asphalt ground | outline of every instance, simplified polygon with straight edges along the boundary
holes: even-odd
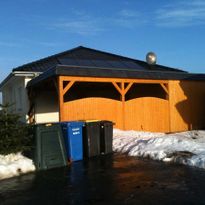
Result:
[[[68,167],[38,172],[27,174],[22,176],[0,181],[0,205],[37,205],[41,204],[45,205],[78,204],[136,204],[142,205],[151,204],[155,205],[168,204],[174,205],[181,204],[205,204],[205,170],[174,164],[168,164],[147,159],[144,160],[119,154],[113,154],[102,156],[83,161],[75,162]]]

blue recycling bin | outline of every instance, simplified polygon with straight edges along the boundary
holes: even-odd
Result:
[[[76,161],[84,159],[83,158],[83,147],[82,132],[82,128],[84,124],[83,122],[72,121],[68,122],[61,122],[65,144],[67,155],[68,161],[73,162],[71,161]]]

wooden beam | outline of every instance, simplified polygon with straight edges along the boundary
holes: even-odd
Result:
[[[170,95],[167,95],[167,99],[169,104],[168,117],[169,115],[169,132],[172,132],[172,112],[171,114],[172,106],[172,102],[170,102],[174,99],[172,97],[171,99],[171,89],[170,91],[171,85],[171,81],[169,81],[167,85],[167,88],[170,94]]]
[[[125,83],[123,81],[121,84],[121,89],[123,94],[124,94],[125,88]]]
[[[122,95],[122,89],[118,86],[116,82],[112,82],[112,83],[119,93]]]
[[[161,86],[167,94],[168,95],[169,95],[169,91],[166,85],[162,83],[160,83]]]
[[[164,84],[168,83],[168,80],[160,80],[144,79],[132,79],[116,78],[107,78],[91,77],[87,77],[71,76],[61,76],[62,80],[67,81],[85,82],[108,82],[113,83],[111,82],[119,83],[123,83],[121,82],[128,83],[137,83],[154,84]]]
[[[76,81],[70,81],[63,90],[63,94],[62,92],[63,96],[64,96],[66,92],[70,89],[75,82]],[[64,82],[63,80],[62,83]]]
[[[61,122],[63,118],[63,110],[64,106],[63,91],[63,80],[61,76],[59,76],[58,79],[58,86],[59,100],[59,122]]]
[[[133,82],[129,83],[128,85],[124,90],[124,95],[127,93],[133,84]]]
[[[123,81],[121,85],[122,93],[121,97],[122,105],[122,121],[123,125],[122,123],[123,129],[124,131],[125,129],[125,85]]]

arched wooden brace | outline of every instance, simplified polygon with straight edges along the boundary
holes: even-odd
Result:
[[[129,90],[133,84],[133,82],[129,82],[129,83],[125,88],[125,82],[121,82],[120,84],[120,88],[116,82],[112,82],[112,83],[117,90],[121,95],[122,107],[122,115],[124,116],[123,119],[123,129],[125,129],[125,96],[126,94]]]
[[[167,96],[166,99],[169,100],[169,90],[168,83],[160,83],[161,86],[166,93]]]

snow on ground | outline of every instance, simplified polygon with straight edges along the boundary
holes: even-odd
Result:
[[[125,131],[114,129],[113,134],[113,151],[119,152],[126,153],[131,156],[146,157],[156,160],[160,160],[166,162],[175,162],[187,165],[194,166],[205,169],[205,131],[193,131],[170,134],[157,133],[138,131]],[[30,172],[35,170],[35,165],[34,167],[33,161],[25,157],[20,153],[15,154],[11,154],[4,156],[0,154],[0,180],[11,177],[21,175],[19,174]]]
[[[113,135],[113,147],[114,151],[119,152],[126,153],[131,156],[143,157],[147,157],[156,160],[160,160],[166,162],[174,162],[191,166],[193,166],[205,169],[205,131],[192,131],[170,134],[158,133],[131,131],[125,131],[114,129]]]
[[[18,154],[0,155],[0,180],[3,179],[11,177],[21,175],[19,174],[30,172],[35,170],[35,165],[34,167],[33,161],[25,157],[20,153],[16,153]]]

